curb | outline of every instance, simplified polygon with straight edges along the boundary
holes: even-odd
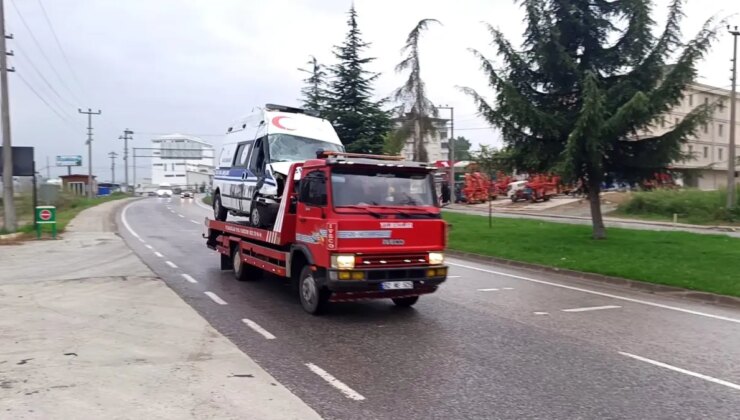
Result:
[[[24,235],[24,233],[22,232],[17,232],[15,233],[0,235],[0,242],[8,240],[13,240],[18,238]]]
[[[673,286],[669,286],[628,279],[553,267],[537,264],[517,261],[448,249],[444,252],[448,255],[474,262],[495,263],[506,266],[531,270],[541,272],[565,275],[581,279],[594,281],[606,284],[630,288],[653,294],[659,294],[676,297],[699,302],[716,304],[740,309],[740,297],[728,296],[682,288]]]

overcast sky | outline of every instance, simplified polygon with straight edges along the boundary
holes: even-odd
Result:
[[[102,109],[102,115],[94,117],[93,169],[104,181],[110,179],[110,151],[122,154],[123,142],[117,139],[125,127],[135,131],[133,147],[149,147],[149,139],[158,134],[178,132],[198,135],[216,145],[231,120],[266,102],[297,105],[304,75],[297,70],[314,54],[324,64],[333,64],[332,46],[341,43],[346,32],[346,16],[351,0],[40,0],[5,0],[6,29],[16,37],[8,42],[8,49],[16,51],[8,64],[18,72],[10,75],[11,115],[14,146],[36,146],[37,169],[45,167],[47,155],[53,167],[56,154],[82,154],[87,167],[86,116],[77,113],[77,107]],[[489,97],[492,93],[468,49],[477,48],[493,59],[496,55],[482,21],[501,28],[515,44],[521,39],[523,13],[512,0],[355,0],[360,28],[366,41],[373,43],[367,54],[378,58],[369,68],[382,74],[375,87],[378,97],[388,96],[403,80],[392,71],[407,33],[422,18],[437,18],[444,25],[431,27],[422,40],[423,75],[433,102],[455,106],[455,133],[472,139],[477,144],[500,145],[500,138],[476,115],[472,102],[455,87],[470,85]],[[700,82],[728,88],[732,38],[724,33],[700,67]],[[690,0],[683,26],[685,37],[693,35],[707,17],[740,14],[739,0]],[[668,0],[656,0],[654,18],[662,25]],[[67,58],[61,53],[42,11],[43,4]],[[30,90],[21,77],[61,115],[61,119]],[[122,163],[119,155],[116,178],[123,179]],[[740,15],[729,21],[740,26]],[[52,177],[64,171],[52,167]]]

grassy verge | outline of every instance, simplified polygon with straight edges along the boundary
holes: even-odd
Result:
[[[210,195],[205,195],[207,196],[203,197],[202,202],[207,205],[211,206],[212,204],[212,196]]]
[[[519,219],[494,218],[493,227],[489,229],[487,217],[445,213],[444,218],[453,225],[450,234],[449,248],[456,250],[567,269],[600,274],[740,297],[740,239],[716,235],[703,235],[680,232],[662,232],[631,230],[613,228],[608,230],[609,239],[602,241],[590,240],[591,226],[561,224]]]
[[[642,192],[634,193],[630,200],[620,205],[616,212],[611,214],[620,216],[641,218],[649,220],[672,220],[674,214],[678,214],[678,221],[683,223],[698,224],[734,224],[740,221],[740,188],[738,188],[738,203],[734,210],[728,210],[726,206],[727,195],[725,190],[715,191],[703,191],[690,189],[678,190],[661,190],[650,192]]]
[[[64,194],[60,196],[57,206],[57,232],[63,232],[69,222],[78,214],[85,209],[107,202],[126,198],[129,196],[123,193],[114,193],[109,196],[101,197],[97,197],[92,199],[76,196],[72,196]],[[35,231],[32,223],[19,228],[19,232],[30,233]],[[45,233],[50,228],[45,228],[44,231]]]

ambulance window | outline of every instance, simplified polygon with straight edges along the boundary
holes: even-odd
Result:
[[[257,139],[254,144],[253,151],[250,158],[249,169],[255,173],[260,174],[264,172],[264,166],[265,158],[264,149],[263,145],[264,137],[263,138]]]
[[[251,142],[248,143],[240,144],[237,149],[235,165],[233,166],[242,167],[246,167],[248,162],[248,156]]]

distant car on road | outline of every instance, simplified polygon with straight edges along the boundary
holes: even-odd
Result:
[[[167,188],[161,188],[156,191],[157,198],[158,197],[162,198],[165,197],[172,197],[173,193],[171,189]]]
[[[183,190],[180,195],[181,198],[194,198],[194,194],[193,191],[187,190]]]
[[[146,194],[149,196],[157,196],[157,193],[154,191],[150,191]]]

